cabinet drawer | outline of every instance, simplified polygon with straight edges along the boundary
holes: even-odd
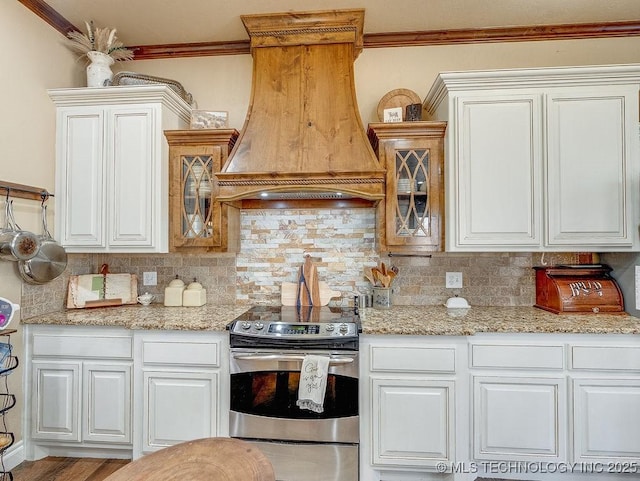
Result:
[[[563,369],[564,363],[564,350],[563,345],[505,345],[483,344],[481,345],[471,345],[470,362],[472,368],[498,368],[521,369]]]
[[[600,370],[633,371],[640,371],[640,347],[628,346],[571,346],[571,361],[573,369]]]
[[[143,364],[168,364],[187,365],[210,366],[219,366],[219,347],[217,343],[177,342],[144,341],[143,344]]]
[[[37,333],[33,335],[33,356],[60,356],[66,358],[80,357],[85,358],[107,358],[132,359],[132,339],[128,336],[90,336],[43,334]]]
[[[401,347],[395,346],[391,347],[375,346],[371,346],[371,371],[386,372],[444,372],[451,373],[455,372],[455,348],[451,347],[425,347],[405,346]]]

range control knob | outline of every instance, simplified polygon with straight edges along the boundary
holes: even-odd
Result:
[[[254,325],[257,331],[258,330],[262,330],[264,328],[264,324],[261,322],[256,322]]]
[[[242,329],[246,330],[250,329],[252,324],[251,323],[247,321],[243,321],[241,325]]]
[[[325,330],[329,332],[335,331],[334,330],[335,326],[332,324],[328,324],[325,326]]]
[[[347,324],[344,324],[344,323],[340,325],[339,328],[340,333],[346,333],[348,332],[348,328]]]

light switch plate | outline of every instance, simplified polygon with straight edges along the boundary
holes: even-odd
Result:
[[[157,272],[143,272],[143,285],[146,286],[153,286],[157,285]]]
[[[446,272],[445,287],[447,288],[462,288],[462,272]]]

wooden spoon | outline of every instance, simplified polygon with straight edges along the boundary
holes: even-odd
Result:
[[[367,268],[369,269],[365,270],[364,276],[374,287],[376,283],[376,282],[371,268]]]
[[[376,282],[375,281],[374,286],[378,285],[378,282],[382,283],[381,282],[381,278],[382,274],[380,270],[376,267],[372,267],[371,270],[373,277]]]
[[[392,271],[388,271],[387,276],[390,280],[389,281],[389,286],[390,286],[396,276],[396,274],[395,272],[391,270]]]

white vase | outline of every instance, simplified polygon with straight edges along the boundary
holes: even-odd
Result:
[[[87,56],[90,60],[90,64],[86,67],[87,75],[87,87],[104,87],[106,81],[111,81],[113,74],[110,67],[114,62],[114,59],[110,56],[104,53],[95,51],[87,52]]]

